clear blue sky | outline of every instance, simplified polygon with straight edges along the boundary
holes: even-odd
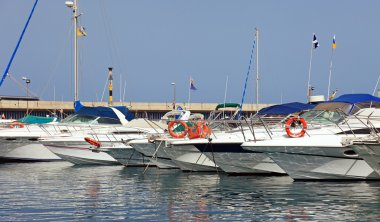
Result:
[[[379,53],[380,45],[380,1],[369,0],[321,1],[289,0],[285,1],[271,0],[210,0],[206,1],[150,0],[79,0],[80,24],[86,27],[87,36],[80,39],[80,89],[79,96],[82,101],[100,101],[106,81],[108,66],[114,67],[114,101],[120,101],[120,76],[122,76],[122,92],[125,87],[125,100],[135,102],[171,102],[173,95],[172,81],[177,84],[177,102],[187,102],[190,75],[194,79],[198,90],[191,93],[191,102],[223,102],[226,79],[229,75],[227,102],[240,102],[256,27],[261,31],[259,47],[260,93],[259,103],[280,103],[281,94],[284,102],[306,102],[306,94],[312,34],[315,33],[321,46],[313,52],[311,83],[316,89],[314,93],[326,95],[327,91],[332,37],[335,32],[337,45],[333,60],[332,89],[338,89],[338,94],[351,93],[372,93],[380,71]],[[54,100],[54,93],[56,100],[73,100],[73,63],[71,10],[66,7],[63,0],[40,0],[10,71],[11,75],[23,85],[21,78],[25,76],[31,79],[30,90],[44,100]],[[2,31],[0,46],[0,72],[4,71],[35,0],[2,0],[0,8],[0,27]],[[0,88],[0,95],[25,95],[25,90],[8,78]],[[255,87],[253,78],[256,66],[252,68],[249,81],[246,102],[255,102]]]

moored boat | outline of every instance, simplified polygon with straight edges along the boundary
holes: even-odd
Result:
[[[307,129],[302,129],[306,133],[298,138],[292,138],[284,132],[282,136],[274,137],[271,139],[246,142],[242,144],[244,149],[259,153],[266,153],[291,177],[295,180],[363,180],[380,179],[379,175],[361,158],[352,149],[343,146],[341,142],[343,137],[350,136],[363,137],[368,135],[369,131],[365,123],[369,117],[380,111],[379,109],[368,107],[379,107],[380,98],[365,94],[352,94],[350,95],[344,95],[330,102],[319,104],[313,110],[303,113],[300,117],[305,119],[308,124]],[[373,122],[374,126],[380,126],[380,122]]]

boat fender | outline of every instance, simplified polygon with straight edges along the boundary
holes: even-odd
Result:
[[[196,124],[196,128],[194,127],[189,129],[188,133],[189,139],[201,138],[205,138],[211,135],[211,129],[207,124],[205,120],[198,120]]]
[[[286,122],[285,127],[286,132],[289,137],[296,138],[302,137],[304,136],[306,132],[307,126],[306,120],[303,118],[297,117],[293,117],[295,118],[291,118]],[[298,129],[301,125],[301,131],[300,131],[296,133],[292,132],[291,129]]]
[[[94,146],[98,148],[101,146],[101,143],[98,141],[94,139],[87,137],[83,138],[85,139],[85,141]]]
[[[14,122],[10,124],[9,127],[10,128],[24,128],[24,124],[20,122]]]

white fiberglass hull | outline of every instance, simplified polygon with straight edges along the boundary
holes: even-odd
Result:
[[[176,148],[181,146],[188,147],[195,147],[210,160],[209,164],[215,168],[215,164],[227,173],[232,174],[269,174],[273,173],[286,174],[268,155],[261,153],[255,153],[250,151],[244,150],[241,146],[245,139],[247,139],[248,134],[242,134],[241,131],[231,131],[227,132],[220,132],[214,133],[209,139],[202,138],[186,140],[171,141],[171,146]],[[263,137],[264,133],[260,129],[260,133],[256,133],[257,136]],[[199,158],[200,154],[196,153],[196,157]],[[186,148],[182,151],[186,152]]]
[[[131,141],[130,145],[137,151],[142,154],[147,158],[149,158],[152,164],[152,165],[156,165],[158,168],[165,169],[171,169],[178,168],[178,167],[170,158],[164,150],[163,145],[164,147],[164,143],[162,143],[158,142],[157,144],[153,142],[153,143],[149,142],[146,138],[145,140],[137,140]]]
[[[60,158],[54,154],[41,144],[38,141],[38,136],[4,136],[0,138],[0,142],[1,146],[0,151],[0,159],[7,161],[51,161],[60,160]]]
[[[295,180],[363,180],[380,179],[379,175],[375,173],[371,167],[363,160],[358,158],[350,158],[346,159],[341,157],[313,156],[305,158],[305,155],[299,154],[301,155],[285,153],[274,153],[270,154],[271,158],[291,176]]]
[[[120,163],[108,154],[104,152],[94,152],[90,150],[91,146],[86,142],[53,142],[55,143],[47,142],[42,142],[50,151],[64,160],[72,163],[78,165],[115,165]]]
[[[193,145],[210,159],[214,161],[221,169],[227,173],[232,174],[268,174],[273,173],[286,174],[267,154],[261,153],[256,153],[249,151],[245,150],[241,147],[242,141],[220,140],[215,139],[209,142],[202,140],[193,140]]]
[[[172,160],[181,170],[186,171],[202,171],[207,172],[220,170],[218,166],[211,160],[205,155],[200,152],[195,146],[191,145],[180,145],[176,146],[170,145],[172,146],[163,147],[165,151]]]
[[[98,150],[100,150],[108,154],[115,159],[120,163],[123,165],[128,166],[136,166],[134,167],[141,166],[147,166],[148,164],[153,167],[153,164],[149,164],[149,158],[145,157],[130,146],[129,146],[123,145],[125,146],[111,147],[103,147]],[[96,148],[92,150],[96,151]]]
[[[373,143],[369,143],[355,144],[348,147],[351,148],[356,152],[360,155],[358,156],[362,158],[372,167],[372,169],[380,175],[380,145],[377,141]]]
[[[10,152],[20,147],[22,147],[30,144],[31,142],[26,137],[22,137],[16,136],[17,137],[12,136],[8,136],[6,137],[0,137],[0,145],[1,143],[0,150],[0,157],[3,157]],[[33,137],[34,141],[32,142],[36,142],[37,138],[38,137]]]
[[[30,143],[25,145],[18,147],[15,149],[2,156],[1,158],[6,160],[15,161],[58,161],[63,160],[48,149],[46,147],[39,143]]]
[[[349,148],[342,147],[340,137],[331,135],[297,138],[289,138],[281,141],[283,145],[279,145],[278,141],[263,141],[244,143],[242,148],[256,152],[262,152],[267,153],[293,180],[365,180],[380,179],[380,176],[362,159]]]

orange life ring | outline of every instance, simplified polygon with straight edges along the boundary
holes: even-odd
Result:
[[[98,149],[101,145],[102,144],[98,141],[94,139],[87,137],[83,138],[85,139],[85,141],[92,145],[97,147]]]
[[[204,138],[210,135],[211,135],[211,127],[210,129],[204,120],[198,120],[196,126],[189,128],[188,135],[189,139],[202,138]]]
[[[24,124],[20,122],[12,122],[9,126],[9,128],[24,128]]]
[[[305,132],[306,134],[307,124],[304,118],[294,117],[295,118],[290,118],[286,123],[285,128],[286,132],[289,137],[296,138],[304,136]],[[293,133],[291,130],[291,128],[295,128],[299,126],[303,126],[302,127],[301,131],[297,133]]]
[[[183,121],[179,121],[175,120],[177,121],[171,121],[168,125],[168,130],[170,135],[175,138],[181,138],[185,137],[188,131],[188,127],[186,123]],[[175,133],[175,129],[181,124],[184,129],[184,131],[176,132]]]

